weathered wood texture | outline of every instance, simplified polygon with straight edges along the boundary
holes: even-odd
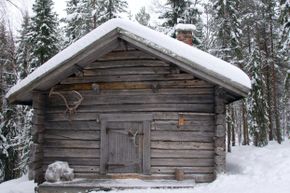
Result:
[[[43,162],[43,149],[44,151],[43,145],[44,139],[43,135],[44,131],[44,126],[45,120],[44,122],[45,112],[45,105],[46,107],[45,101],[47,101],[47,97],[39,92],[35,91],[34,93],[33,91],[33,105],[34,113],[32,121],[33,123],[32,131],[32,136],[33,144],[31,144],[30,149],[29,161],[28,165],[29,171],[28,175],[30,180],[34,179],[36,183],[40,183],[42,182],[44,178],[42,170]]]
[[[74,75],[66,79],[54,87],[55,91],[61,93],[66,99],[71,108],[78,97],[72,90],[78,91],[85,98],[74,113],[70,114],[66,112],[65,102],[61,97],[54,95],[48,97],[45,117],[41,113],[37,115],[38,119],[45,120],[43,140],[44,155],[43,172],[48,164],[58,160],[68,161],[71,167],[75,169],[76,177],[100,177],[101,143],[101,114],[130,114],[134,116],[145,113],[153,115],[152,121],[143,123],[151,127],[151,131],[143,131],[152,136],[147,141],[150,151],[145,151],[152,156],[143,159],[150,159],[151,168],[144,166],[150,176],[166,176],[170,178],[174,178],[175,169],[180,169],[184,171],[186,178],[195,178],[197,182],[207,182],[213,180],[215,161],[215,150],[214,139],[216,135],[215,104],[214,86],[178,69],[172,64],[166,63],[151,56],[134,49],[127,51],[114,51],[89,65]]]
[[[214,144],[215,148],[215,159],[214,157],[215,163],[215,175],[222,173],[224,173],[226,168],[226,152],[225,154],[226,148],[225,140],[226,130],[226,125],[225,120],[226,122],[225,115],[225,93],[223,89],[219,87],[215,87],[215,107],[216,119],[215,136],[215,140]]]

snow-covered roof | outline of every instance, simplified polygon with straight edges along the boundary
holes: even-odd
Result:
[[[97,47],[106,46],[103,40],[107,37],[107,39],[120,38],[130,42],[131,43],[142,46],[149,49],[157,51],[168,58],[171,58],[178,62],[175,64],[197,76],[218,85],[226,88],[239,96],[246,96],[251,87],[251,83],[249,77],[239,68],[209,54],[170,37],[134,22],[122,19],[113,19],[100,26],[65,49],[57,54],[38,68],[24,79],[11,88],[6,95],[10,102],[16,103],[19,102],[31,101],[33,90],[41,90],[46,87],[42,86],[45,85],[54,86],[48,84],[56,84],[55,79],[60,76],[59,71],[69,71],[69,65],[73,66],[77,60],[81,60],[81,56],[87,56],[94,46]],[[115,31],[117,35],[113,36],[108,35]]]

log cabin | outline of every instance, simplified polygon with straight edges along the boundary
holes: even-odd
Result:
[[[30,153],[29,172],[29,177],[39,184],[44,183],[44,174],[48,165],[56,161],[67,161],[74,172],[76,178],[91,179],[103,179],[136,178],[146,180],[172,180],[176,179],[193,180],[197,182],[212,182],[218,173],[225,172],[225,105],[247,96],[251,86],[249,78],[242,70],[237,67],[189,45],[141,25],[121,19],[113,19],[100,26],[56,55],[10,89],[6,96],[9,102],[14,104],[31,105],[34,110],[32,134],[33,142]],[[43,186],[41,193],[54,192],[47,186]]]

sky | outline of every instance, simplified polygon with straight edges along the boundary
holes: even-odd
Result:
[[[6,7],[7,17],[8,15],[10,25],[13,30],[13,31],[17,31],[21,26],[22,20],[22,15],[27,9],[31,16],[32,13],[32,5],[34,1],[35,0],[10,0],[11,3],[7,3]],[[128,4],[128,11],[129,9],[134,16],[138,11],[139,11],[142,6],[145,6],[148,11],[150,12],[151,6],[150,6],[152,1],[155,1],[153,0],[127,0]],[[65,12],[64,10],[66,6],[66,0],[53,0],[55,4],[54,9],[57,13],[59,17],[60,18],[65,17]]]

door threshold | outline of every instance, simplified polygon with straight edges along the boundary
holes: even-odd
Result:
[[[186,180],[182,181],[170,180],[152,180],[130,179],[76,179],[70,182],[52,183],[45,182],[37,187],[39,188],[38,193],[49,193],[53,192],[62,193],[66,192],[75,193],[84,193],[92,191],[106,191],[115,190],[138,189],[182,189],[180,188],[187,189],[194,188],[195,184],[195,180]]]

